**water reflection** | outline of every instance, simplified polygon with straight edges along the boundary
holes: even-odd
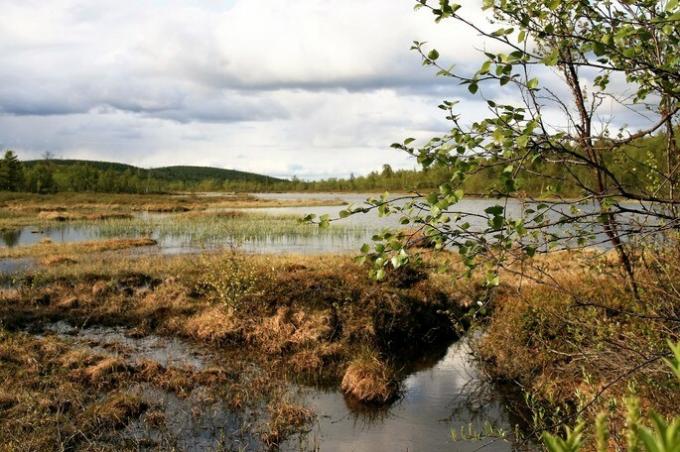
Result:
[[[16,245],[19,241],[21,234],[21,230],[4,230],[0,232],[0,239],[6,247],[12,247]]]
[[[318,416],[318,421],[311,432],[303,439],[290,440],[285,446],[284,450],[312,449],[318,446],[323,451],[426,451],[439,450],[472,451],[487,443],[489,439],[471,439],[454,441],[450,431],[472,428],[473,432],[482,432],[487,423],[507,431],[512,431],[512,419],[505,409],[501,395],[483,381],[471,355],[469,345],[465,339],[450,346],[441,360],[432,365],[436,358],[423,358],[418,362],[412,363],[414,372],[404,381],[404,396],[389,408],[372,408],[347,400],[339,390],[305,389],[305,400]],[[512,444],[503,440],[497,440],[484,449],[496,452],[512,450]]]

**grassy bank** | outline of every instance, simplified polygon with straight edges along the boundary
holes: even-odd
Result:
[[[662,360],[669,352],[668,341],[680,341],[680,296],[676,288],[680,272],[678,248],[670,248],[640,250],[636,256],[636,279],[639,286],[639,300],[634,297],[614,255],[591,252],[577,253],[560,253],[539,262],[522,278],[506,273],[506,283],[497,292],[494,301],[495,308],[476,350],[492,378],[521,387],[526,397],[518,412],[523,413],[532,433],[561,430],[564,425],[572,425],[583,418],[590,427],[588,442],[592,442],[596,415],[603,412],[607,414],[611,450],[623,447],[627,441],[623,434],[627,409],[626,399],[633,394],[640,398],[643,414],[653,410],[667,417],[680,415],[680,388],[671,370]],[[542,279],[541,285],[532,280],[531,276]],[[550,274],[550,280],[540,276]]]
[[[57,263],[61,263],[59,259],[60,257],[64,259],[74,258],[78,255],[108,251],[115,251],[127,249],[153,246],[157,244],[157,241],[147,238],[139,239],[116,239],[74,243],[70,244],[55,244],[50,242],[49,239],[42,243],[34,245],[0,249],[0,259],[11,259],[27,257],[34,257],[45,258],[44,262],[49,265]]]
[[[204,386],[216,399],[225,400],[243,424],[243,435],[269,447],[305,427],[313,417],[286,392],[291,380],[341,385],[349,397],[378,403],[398,396],[404,370],[395,364],[402,353],[456,337],[455,322],[468,308],[455,285],[429,261],[423,271],[407,270],[389,275],[385,283],[377,283],[368,278],[366,270],[344,257],[258,256],[224,253],[207,256],[126,259],[122,256],[90,256],[68,265],[58,264],[19,278],[15,287],[0,292],[0,322],[2,332],[0,377],[5,391],[0,407],[0,437],[11,438],[9,450],[21,450],[20,445],[33,445],[36,449],[136,447],[142,439],[129,437],[130,428],[138,423],[165,422],[144,388],[156,388],[184,401],[196,386]],[[215,362],[200,370],[129,359],[125,349],[112,354],[72,345],[69,338],[51,333],[49,327],[60,321],[83,327],[98,326],[124,328],[130,338],[166,337],[179,338],[209,351]],[[143,438],[155,447],[171,444],[169,437]],[[258,409],[257,422],[247,416]],[[35,407],[45,407],[47,415]]]

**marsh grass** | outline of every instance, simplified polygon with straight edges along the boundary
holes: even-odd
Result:
[[[159,249],[198,251],[238,248],[242,246],[254,247],[266,253],[271,246],[275,251],[291,246],[305,246],[306,241],[312,241],[316,247],[331,246],[333,240],[360,242],[369,235],[364,227],[345,225],[321,229],[316,226],[301,224],[295,216],[277,216],[247,211],[221,211],[216,212],[192,212],[180,214],[154,214],[127,218],[112,214],[108,219],[56,223],[45,231],[61,240],[59,231],[64,230],[72,241],[56,243],[46,241],[31,245],[17,245],[19,235],[9,235],[2,240],[14,246],[0,248],[0,258],[66,256],[143,247],[159,245]],[[55,264],[58,259],[48,264]]]
[[[518,412],[524,414],[533,431],[556,430],[561,420],[580,412],[583,419],[594,426],[597,414],[602,411],[609,412],[612,432],[623,432],[626,416],[625,399],[633,393],[640,398],[643,409],[654,408],[666,416],[677,416],[680,403],[680,385],[660,358],[667,350],[667,340],[676,343],[680,338],[680,297],[677,290],[677,282],[680,277],[678,246],[660,248],[653,246],[640,248],[635,252],[636,276],[640,289],[640,299],[636,299],[628,289],[618,261],[613,253],[581,252],[562,252],[550,257],[537,259],[532,269],[527,269],[525,276],[537,278],[549,273],[553,279],[542,283],[510,273],[494,299],[495,308],[486,331],[476,346],[488,374],[497,380],[516,382],[525,390],[525,404]],[[626,439],[615,433],[612,437],[612,448],[623,448]],[[594,432],[586,432],[587,440],[594,443]]]
[[[341,383],[341,387],[344,393],[351,397],[363,402],[378,403],[385,403],[397,397],[399,390],[399,383],[395,369],[388,363],[374,350],[366,348],[361,351],[350,363],[344,375]]]
[[[116,220],[104,221],[97,225],[99,232],[105,237],[123,237],[152,235],[161,239],[183,238],[194,244],[207,243],[229,239],[236,244],[247,241],[271,241],[280,238],[304,238],[326,236],[349,236],[362,237],[365,233],[365,228],[350,226],[335,226],[325,229],[321,229],[312,225],[301,224],[296,216],[278,216],[254,213],[229,214],[224,212],[221,213],[207,213],[200,215],[181,215],[155,216],[130,220]]]
[[[34,245],[24,246],[19,246],[11,248],[0,248],[0,258],[12,259],[30,257],[42,257],[41,263],[45,265],[70,264],[75,262],[75,255],[91,253],[98,253],[108,251],[117,251],[134,248],[150,247],[158,244],[155,240],[148,238],[136,238],[134,239],[115,239],[64,244],[60,244],[49,241],[45,241]]]
[[[74,223],[103,220],[113,217],[128,217],[134,214],[145,212],[166,213],[199,212],[211,210],[244,209],[282,207],[304,207],[345,205],[343,201],[338,199],[330,200],[309,199],[291,200],[262,199],[249,194],[226,194],[218,196],[182,195],[140,195],[85,193],[59,193],[52,195],[43,195],[0,192],[0,230],[9,230],[27,226],[47,226],[62,222]]]
[[[313,415],[286,390],[298,374],[339,385],[350,363],[366,349],[376,350],[377,366],[405,349],[393,340],[398,335],[410,338],[410,348],[422,346],[421,339],[446,341],[454,334],[446,310],[463,311],[437,278],[409,280],[411,285],[374,282],[349,256],[283,256],[236,254],[231,252],[176,257],[107,255],[81,255],[76,261],[35,270],[20,276],[13,287],[0,292],[0,377],[11,394],[31,394],[19,401],[7,396],[0,402],[9,408],[0,419],[0,435],[12,433],[10,450],[18,450],[28,434],[33,446],[49,450],[61,447],[77,449],[94,443],[110,447],[123,444],[120,430],[144,418],[146,412],[158,412],[153,400],[141,399],[130,388],[143,382],[185,398],[196,385],[207,385],[214,400],[224,400],[235,412],[260,412],[244,426],[267,445],[276,446],[288,437],[306,429]],[[137,338],[152,334],[182,338],[207,348],[220,358],[205,369],[188,372],[148,362],[131,362],[123,356],[90,356],[53,337],[39,338],[20,331],[61,320],[76,325],[125,328]],[[42,398],[48,406],[61,406],[67,399],[78,405],[53,416],[42,416],[32,408]],[[220,285],[233,279],[247,282],[234,288]],[[158,422],[172,421],[159,416],[150,416]],[[18,348],[27,351],[17,355]]]

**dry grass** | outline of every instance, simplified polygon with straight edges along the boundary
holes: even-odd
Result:
[[[665,415],[677,415],[680,404],[680,389],[665,365],[659,359],[646,364],[649,359],[667,351],[666,340],[680,341],[680,297],[674,288],[680,275],[677,250],[669,249],[641,252],[636,257],[636,278],[640,287],[640,301],[634,298],[613,254],[579,253],[564,253],[536,260],[534,269],[527,269],[527,274],[536,278],[548,271],[552,279],[542,278],[544,283],[513,275],[496,295],[495,308],[489,325],[477,348],[488,372],[499,380],[518,382],[533,399],[536,408],[543,407],[546,413],[566,413],[575,411],[577,407],[595,400],[584,415],[592,418],[601,410],[613,408],[612,431],[619,431],[623,421],[623,398],[632,386],[646,408],[654,407]],[[548,416],[540,422],[548,427],[555,421]],[[614,438],[619,444],[623,438]]]
[[[38,220],[42,220],[58,222],[73,221],[98,221],[118,219],[131,219],[133,218],[132,214],[116,212],[111,213],[101,212],[87,214],[85,213],[77,213],[59,210],[61,211],[42,211],[38,213],[37,218]]]
[[[227,372],[201,371],[164,367],[155,362],[131,363],[121,356],[105,356],[51,335],[41,337],[0,329],[0,380],[4,384],[0,394],[0,435],[3,451],[50,450],[99,450],[125,449],[129,444],[123,429],[141,418],[147,409],[159,402],[144,396],[136,388],[141,384],[150,385],[184,398],[197,385],[223,390]],[[242,370],[229,370],[238,375]]]
[[[263,443],[270,448],[274,449],[280,445],[283,440],[292,434],[298,432],[313,419],[313,413],[308,409],[298,404],[285,400],[280,400],[273,404],[269,404],[268,409],[270,419],[267,425],[267,430],[262,433]]]
[[[104,358],[95,364],[83,369],[82,377],[92,384],[99,385],[110,382],[109,380],[120,373],[130,372],[132,369],[122,358],[113,356]]]
[[[154,246],[158,243],[154,240],[149,238],[141,238],[137,239],[117,239],[83,242],[79,242],[64,244],[57,244],[50,241],[33,245],[21,246],[10,248],[0,248],[0,258],[43,257],[45,265],[55,265],[61,263],[75,263],[75,259],[62,255],[74,255],[112,251],[134,248]]]
[[[254,195],[242,194],[226,194],[218,196],[182,195],[143,195],[121,194],[71,193],[60,193],[52,195],[42,195],[15,193],[0,193],[0,230],[9,230],[31,225],[70,221],[75,222],[132,218],[134,213],[141,212],[176,213],[205,211],[211,209],[226,209],[327,206],[345,205],[340,199],[328,200],[316,199],[282,200],[258,198]]]
[[[41,265],[45,266],[66,265],[73,264],[77,263],[77,259],[73,256],[57,255],[48,255],[43,258],[39,261]]]
[[[230,356],[201,372],[167,368],[152,361],[130,362],[124,351],[114,350],[118,355],[98,356],[72,348],[52,339],[41,340],[12,333],[12,340],[0,342],[0,376],[10,382],[11,394],[29,391],[31,395],[20,401],[22,413],[11,407],[14,418],[0,417],[0,436],[13,431],[14,451],[31,433],[37,440],[30,447],[43,450],[58,449],[59,427],[70,440],[66,448],[76,449],[94,438],[104,444],[117,444],[104,433],[145,416],[135,401],[128,400],[132,384],[149,383],[185,398],[199,384],[212,389],[235,410],[268,407],[269,423],[257,431],[268,444],[276,444],[309,422],[310,413],[284,396],[289,375],[339,384],[356,398],[381,404],[394,398],[398,377],[387,363],[389,358],[408,350],[451,339],[456,334],[451,318],[463,315],[469,300],[460,296],[470,288],[453,285],[447,275],[437,272],[437,265],[426,258],[426,269],[392,274],[381,284],[369,279],[366,269],[344,256],[275,256],[219,254],[175,257],[148,256],[132,258],[125,255],[76,253],[62,249],[45,255],[77,255],[77,262],[46,267],[19,279],[17,289],[0,292],[0,324],[15,330],[45,322],[65,320],[74,325],[123,325],[141,335],[154,334],[188,339]],[[42,418],[28,408],[44,398],[49,406],[78,405],[65,415]],[[236,284],[227,298],[220,293],[224,286],[215,282],[242,279],[248,284]],[[363,350],[373,350],[374,360],[366,359]],[[121,399],[108,399],[118,393]],[[235,258],[239,265],[228,264]]]
[[[243,335],[242,327],[236,320],[233,313],[223,307],[213,307],[200,312],[200,313],[188,318],[186,322],[186,330],[195,339],[205,342],[221,344],[238,342]]]
[[[349,364],[341,382],[341,388],[344,393],[362,402],[377,403],[385,403],[395,398],[399,392],[399,387],[395,371],[379,357],[379,355],[372,351],[364,351]]]
[[[132,420],[139,418],[148,409],[148,403],[136,395],[123,392],[117,392],[109,395],[101,402],[94,405],[91,409],[91,421],[96,429],[119,429],[125,427]]]

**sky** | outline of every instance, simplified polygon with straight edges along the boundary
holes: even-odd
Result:
[[[437,106],[443,100],[461,100],[461,110],[469,118],[478,118],[486,108],[483,100],[472,98],[465,87],[435,76],[433,69],[422,67],[419,56],[409,49],[413,40],[426,41],[441,51],[443,60],[462,69],[477,69],[487,44],[471,30],[451,23],[434,24],[432,13],[413,10],[414,0],[0,0],[0,148],[13,148],[22,159],[36,158],[48,151],[57,157],[117,161],[141,166],[196,165],[239,169],[280,177],[313,179],[364,174],[387,163],[396,168],[414,168],[416,163],[404,154],[389,148],[390,144],[408,137],[426,139],[449,128]],[[460,12],[481,23],[480,0],[468,0]]]

